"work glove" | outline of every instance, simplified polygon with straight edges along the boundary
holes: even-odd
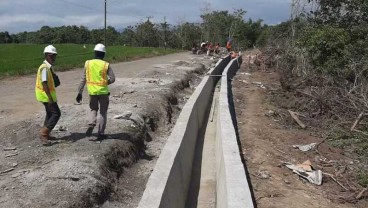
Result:
[[[76,102],[79,103],[81,102],[82,98],[82,94],[78,93],[77,97],[76,98]]]

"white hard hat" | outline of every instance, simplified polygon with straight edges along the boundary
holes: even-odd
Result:
[[[44,50],[44,54],[48,53],[53,54],[57,54],[57,50],[56,49],[53,45],[49,45],[45,47]]]
[[[106,49],[104,45],[100,43],[98,44],[94,47],[94,51],[98,51],[106,53]]]

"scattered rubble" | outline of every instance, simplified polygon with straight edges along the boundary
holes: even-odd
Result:
[[[303,145],[293,145],[293,148],[297,148],[302,151],[305,152],[312,150],[313,150],[317,147],[317,143],[309,143],[311,144]]]
[[[322,171],[320,170],[313,170],[311,164],[312,163],[308,160],[300,164],[295,165],[291,163],[284,163],[284,165],[295,173],[303,178],[307,179],[309,182],[317,185],[321,185],[322,183]]]

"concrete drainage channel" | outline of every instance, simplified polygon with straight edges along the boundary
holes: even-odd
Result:
[[[241,162],[235,129],[233,123],[234,119],[231,115],[229,101],[231,97],[231,85],[230,80],[239,68],[242,61],[241,57],[231,60],[230,55],[219,61],[202,81],[183,108],[179,117],[150,177],[138,207],[143,208],[166,207],[223,207],[254,207],[252,196],[242,162]],[[214,88],[221,77],[221,85],[218,91]]]

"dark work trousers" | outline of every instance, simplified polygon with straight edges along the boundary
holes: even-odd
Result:
[[[87,123],[91,126],[95,126],[97,122],[97,115],[98,109],[100,115],[98,133],[100,135],[104,135],[107,121],[107,112],[109,104],[109,95],[90,95],[89,98],[90,113],[89,116],[89,123]]]
[[[59,120],[60,116],[61,116],[61,112],[59,108],[57,103],[56,102],[50,105],[46,102],[42,103],[44,104],[46,112],[46,117],[44,123],[44,127],[46,127],[50,130],[52,130],[55,126]]]

